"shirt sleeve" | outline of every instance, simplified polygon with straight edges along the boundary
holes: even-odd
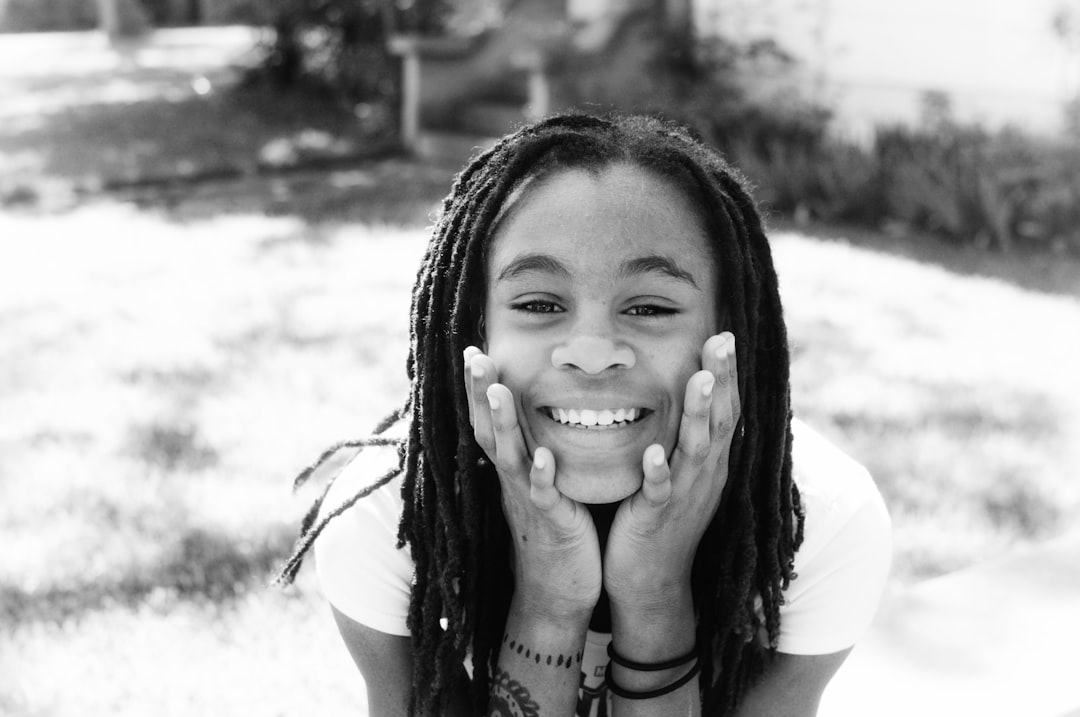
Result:
[[[397,478],[361,499],[328,524],[316,540],[314,547],[317,574],[324,597],[339,611],[355,621],[376,630],[392,635],[408,636],[407,619],[414,568],[407,548],[396,549],[398,526],[402,506],[401,477]],[[363,452],[349,464],[335,482],[324,502],[322,512],[326,513],[337,507],[392,466],[391,450],[369,450]]]
[[[782,607],[778,651],[802,655],[835,653],[855,645],[872,621],[884,590],[890,568],[892,548],[890,520],[883,500],[867,471],[820,436],[802,426],[795,429],[796,483],[799,487],[806,515],[804,543],[795,557],[795,578],[784,595],[785,603]]]

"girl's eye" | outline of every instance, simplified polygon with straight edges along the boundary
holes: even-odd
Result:
[[[538,314],[560,313],[564,310],[553,302],[541,300],[530,300],[514,304],[510,307],[514,310],[525,313]]]
[[[654,305],[638,305],[628,308],[627,313],[633,316],[653,317],[668,316],[677,313],[676,309]]]

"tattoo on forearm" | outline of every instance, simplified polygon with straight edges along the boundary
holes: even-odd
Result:
[[[540,711],[539,705],[534,701],[526,688],[515,680],[511,679],[508,673],[496,666],[493,673],[490,694],[488,717],[539,717]]]
[[[543,664],[556,667],[564,667],[571,670],[575,665],[580,667],[583,657],[583,652],[579,651],[576,655],[555,655],[551,654],[543,655],[539,652],[534,652],[515,640],[510,639],[509,634],[504,634],[504,644],[512,650],[528,659],[533,659],[536,664]]]

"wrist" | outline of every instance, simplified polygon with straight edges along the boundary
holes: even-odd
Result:
[[[612,586],[608,592],[611,609],[613,627],[624,624],[631,630],[643,623],[669,623],[681,616],[687,616],[693,624],[693,596],[690,580],[688,578],[668,581],[656,581],[646,586],[639,586],[633,589]]]
[[[568,623],[582,621],[587,625],[592,614],[599,600],[599,590],[573,590],[553,591],[548,583],[520,579],[515,581],[512,603],[512,610],[514,605],[520,610],[538,617]]]
[[[516,587],[511,602],[508,624],[517,623],[535,630],[540,630],[546,627],[555,632],[580,633],[584,636],[597,601],[586,599],[555,597],[536,591]]]
[[[696,636],[696,622],[692,594],[688,583],[683,587],[645,596],[639,595],[632,600],[611,598],[612,636],[612,645],[618,653],[628,659],[644,663],[660,662],[687,653],[694,648]]]
[[[588,629],[588,616],[553,618],[549,615],[537,611],[527,604],[523,604],[516,599],[512,601],[503,639],[502,653],[513,660],[534,661],[539,664],[570,668],[580,666]]]

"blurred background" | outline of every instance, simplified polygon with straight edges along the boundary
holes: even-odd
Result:
[[[363,714],[364,688],[341,645],[308,567],[288,591],[267,587],[313,494],[291,495],[291,478],[331,442],[361,435],[404,400],[409,292],[430,224],[455,173],[473,152],[523,121],[565,108],[658,112],[691,125],[744,170],[768,216],[793,345],[795,412],[871,468],[894,516],[894,595],[1071,534],[1080,505],[1080,1],[920,0],[889,4],[823,0],[0,0],[0,537],[0,715]]]

